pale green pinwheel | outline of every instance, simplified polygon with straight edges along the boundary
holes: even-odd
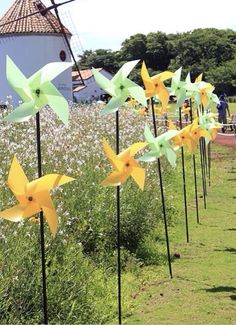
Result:
[[[127,77],[132,70],[139,61],[140,60],[135,60],[126,63],[122,66],[111,80],[108,79],[95,69],[93,67],[93,74],[96,81],[99,86],[112,96],[111,100],[104,107],[101,114],[104,115],[117,111],[121,105],[125,103],[126,99],[130,97],[135,99],[144,106],[148,106],[147,105],[144,89],[139,86],[135,83],[129,79]]]
[[[145,139],[148,144],[150,148],[150,151],[139,158],[138,160],[147,162],[151,162],[162,156],[166,156],[166,157],[170,164],[174,167],[176,166],[176,153],[170,143],[170,139],[171,139],[179,133],[179,131],[177,130],[170,130],[159,136],[155,138],[151,132],[150,128],[146,125],[145,128],[144,133]]]
[[[218,97],[215,93],[211,92],[210,92],[208,93],[207,94],[208,100],[208,104],[206,108],[208,109],[211,105],[212,104],[219,104],[220,102]]]
[[[185,80],[185,86],[184,86],[186,89],[186,98],[193,98],[198,91],[198,88],[195,82],[192,83],[191,80],[190,73],[188,73]]]
[[[205,130],[210,133],[209,134],[211,138],[211,140],[214,140],[217,134],[217,131],[220,127],[221,129],[221,124],[215,121],[215,114],[211,113],[207,113],[201,114],[201,112],[197,121],[201,129]]]
[[[51,80],[70,67],[73,64],[69,62],[53,62],[46,65],[35,73],[28,79],[24,75],[11,59],[7,55],[7,60],[6,73],[8,82],[22,99],[25,102],[19,106],[11,113],[3,119],[4,121],[19,122],[27,121],[44,107],[44,106],[49,105],[55,112],[65,125],[68,125],[68,102],[51,82]]]
[[[186,81],[182,81],[180,80],[181,78],[182,67],[181,67],[177,70],[176,70],[172,79],[170,90],[170,94],[176,96],[177,101],[176,103],[176,107],[181,107],[184,102],[186,98]]]

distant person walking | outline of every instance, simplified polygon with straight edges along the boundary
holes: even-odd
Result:
[[[229,106],[224,95],[220,95],[219,100],[220,101],[218,105],[217,103],[218,117],[218,122],[220,123],[227,124],[227,111],[228,113],[229,118],[230,116]],[[222,132],[225,133],[226,128],[224,125],[222,128]]]

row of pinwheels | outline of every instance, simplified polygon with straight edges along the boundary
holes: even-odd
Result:
[[[174,73],[167,71],[161,73],[153,77],[149,76],[145,63],[142,64],[141,74],[145,86],[145,90],[126,77],[140,60],[135,60],[124,64],[110,81],[95,69],[93,69],[94,76],[97,82],[112,98],[102,111],[103,115],[117,111],[125,102],[127,98],[134,98],[143,105],[147,106],[147,98],[157,95],[162,104],[162,109],[166,111],[170,92],[177,97],[177,105],[181,105],[187,97],[194,97],[196,103],[208,106],[212,101],[217,102],[217,96],[213,93],[214,87],[198,78],[195,83],[191,83],[189,74],[185,81],[181,81],[181,68]],[[185,144],[193,152],[196,147],[200,137],[206,137],[210,140],[214,137],[217,127],[212,114],[203,114],[190,125],[179,131],[173,129],[174,125],[169,125],[172,129],[157,137],[153,136],[147,124],[144,132],[145,142],[135,143],[122,153],[115,154],[107,142],[103,139],[103,147],[112,165],[114,170],[101,184],[117,186],[125,182],[127,178],[131,175],[142,190],[144,187],[145,171],[134,158],[135,154],[148,145],[150,151],[145,153],[139,160],[148,162],[165,155],[172,166],[176,164],[176,150]],[[35,73],[28,80],[9,57],[7,57],[7,78],[10,84],[24,102],[2,120],[13,122],[22,122],[26,121],[40,111],[47,104],[53,109],[64,124],[68,125],[69,116],[68,103],[52,83],[51,80],[72,65],[68,63],[50,63]],[[50,197],[49,192],[52,188],[73,180],[72,178],[57,174],[46,175],[32,182],[28,181],[16,157],[14,157],[8,179],[8,185],[18,200],[19,204],[0,213],[0,217],[6,219],[17,222],[43,211],[54,237],[57,229],[57,219],[56,212]],[[163,81],[172,77],[171,89],[167,89]]]
[[[193,153],[196,149],[200,138],[205,137],[207,142],[215,138],[219,124],[215,122],[214,114],[210,113],[204,113],[200,110],[198,110],[199,117],[194,119],[192,123],[180,130],[177,130],[173,122],[169,122],[169,130],[158,136],[154,137],[148,125],[145,126],[144,134],[145,142],[141,142],[133,144],[123,152],[116,155],[104,139],[103,144],[104,150],[114,169],[114,171],[101,184],[106,185],[117,186],[125,182],[128,177],[131,175],[142,190],[144,186],[145,173],[138,163],[140,161],[151,162],[164,155],[173,167],[176,165],[176,151],[181,147],[186,145],[189,151]],[[145,90],[126,77],[140,60],[125,63],[110,81],[95,69],[93,69],[94,76],[98,85],[113,97],[103,109],[101,114],[105,115],[117,111],[125,102],[129,98],[133,98],[142,105],[147,106],[147,98],[151,98],[157,96],[161,102],[163,111],[166,112],[170,94],[175,95],[177,99],[176,106],[181,106],[187,98],[194,98],[195,102],[198,106],[203,105],[206,109],[213,102],[217,103],[218,99],[217,95],[213,93],[214,88],[212,85],[201,80],[202,74],[197,78],[195,83],[191,83],[189,73],[185,81],[180,81],[181,73],[181,68],[174,73],[169,71],[165,71],[153,77],[149,76],[145,63],[142,63],[141,74],[145,88]],[[133,159],[135,154],[148,145],[149,151],[145,153],[137,160]],[[163,81],[172,78],[170,90],[165,86]]]

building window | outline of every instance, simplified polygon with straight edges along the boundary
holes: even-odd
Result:
[[[63,50],[61,50],[59,55],[60,59],[60,60],[64,62],[66,59],[66,52]]]

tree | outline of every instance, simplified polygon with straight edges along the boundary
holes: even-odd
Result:
[[[118,67],[117,58],[117,52],[113,52],[110,50],[102,49],[98,49],[94,51],[90,50],[86,51],[80,56],[79,65],[81,69],[86,69],[94,67],[97,68],[101,67],[110,72],[111,73],[115,73]]]
[[[125,62],[138,59],[143,60],[145,60],[146,56],[146,36],[143,34],[139,33],[132,36],[128,39],[127,39],[121,44],[122,46],[120,52],[120,60]]]
[[[164,33],[160,32],[152,33],[154,32],[147,34],[146,53],[146,65],[154,70],[162,70],[160,71],[166,70],[170,62],[170,54],[169,52],[170,46],[167,41],[168,41],[167,35]]]

